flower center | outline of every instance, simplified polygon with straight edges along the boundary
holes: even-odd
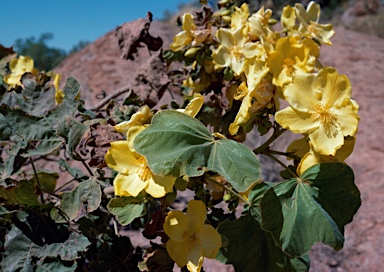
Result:
[[[330,111],[328,106],[321,103],[320,103],[315,106],[315,110],[319,117],[321,124],[324,126],[326,135],[330,138],[332,138],[336,137],[338,133],[337,124],[337,119],[335,115]]]
[[[285,69],[288,76],[292,76],[295,70],[294,63],[295,65],[295,61],[291,58],[287,57],[289,58],[285,58],[283,62],[283,66]]]
[[[317,28],[318,24],[315,22],[313,22],[311,21],[307,28],[309,31],[315,35],[318,35],[319,31],[318,30],[318,26]]]
[[[196,233],[194,231],[188,230],[183,233],[183,237],[184,239],[190,247],[193,247],[196,240],[197,240]]]
[[[239,46],[235,45],[237,46],[232,46],[231,49],[231,56],[236,59],[236,61],[240,62],[244,57],[241,51],[241,50],[240,46]]]
[[[151,178],[152,177],[152,173],[150,169],[147,164],[147,162],[144,156],[143,156],[138,159],[138,160],[142,166],[142,167],[139,171],[138,176],[139,176],[141,180],[145,181]]]

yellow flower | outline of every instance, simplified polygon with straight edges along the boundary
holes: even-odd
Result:
[[[296,20],[296,15],[295,10],[294,8],[290,6],[285,6],[282,12],[280,21],[283,28],[283,30],[287,31],[292,30],[295,28]]]
[[[111,147],[108,151],[105,157],[105,161],[110,168],[120,173],[118,173],[114,180],[114,187],[115,195],[120,196],[131,196],[135,197],[144,190],[153,197],[158,198],[165,196],[168,192],[172,192],[176,177],[164,177],[153,174],[147,164],[145,157],[135,152],[132,152],[128,145],[128,141],[116,141],[110,143]]]
[[[351,98],[351,85],[349,79],[344,75],[339,75],[335,69],[329,67],[325,67],[319,71],[317,75],[310,74],[306,75],[298,75],[293,78],[293,82],[287,85],[283,88],[283,92],[285,99],[291,106],[279,111],[275,115],[275,119],[283,128],[287,128],[296,133],[303,133],[307,134],[311,142],[314,151],[324,155],[330,155],[334,156],[336,152],[344,143],[344,137],[348,136],[352,136],[356,135],[359,118],[357,114],[358,106]]]
[[[306,11],[301,4],[298,3],[295,5],[296,15],[300,22],[299,29],[300,34],[304,36],[309,38],[313,38],[319,42],[329,45],[332,45],[331,41],[329,40],[335,33],[331,24],[319,24],[320,12],[320,5],[312,1],[308,5]]]
[[[181,50],[186,46],[191,44],[191,46],[197,46],[204,42],[207,37],[208,37],[210,33],[211,32],[207,29],[198,30],[194,22],[194,16],[188,13],[183,14],[182,25],[182,31],[175,36],[173,42],[170,46],[171,50],[176,52]]]
[[[243,36],[242,29],[239,29],[233,32],[228,29],[221,28],[216,32],[216,36],[220,43],[219,47],[212,53],[212,57],[214,61],[217,66],[222,68],[229,67],[233,70],[236,75],[240,75],[243,71],[245,62],[245,57],[242,51],[246,38]]]
[[[291,143],[287,150],[289,152],[296,151],[294,154],[302,158],[297,168],[296,173],[300,176],[310,167],[317,164],[328,162],[340,162],[344,163],[345,159],[351,154],[354,148],[356,138],[346,139],[343,146],[337,150],[334,156],[328,156],[320,154],[316,152],[311,148],[311,144],[306,140],[306,137],[295,141]],[[303,154],[304,150],[307,153]]]
[[[244,82],[239,86],[237,95],[234,98],[238,100],[242,98],[242,103],[233,123],[230,124],[229,129],[230,134],[233,135],[237,133],[240,126],[247,126],[250,121],[252,121],[251,116],[256,114],[262,109],[266,107],[271,101],[274,95],[274,86],[264,79],[260,79],[259,84],[252,90],[248,89]],[[265,71],[268,72],[268,70]]]
[[[127,133],[130,128],[134,125],[138,123],[142,125],[149,124],[151,121],[153,114],[150,109],[147,105],[145,105],[140,108],[140,110],[132,115],[129,121],[125,121],[120,123],[115,126],[114,127],[115,130],[122,133]]]
[[[246,30],[247,20],[249,16],[249,8],[248,4],[244,3],[243,3],[240,8],[235,6],[235,11],[231,16],[231,28],[234,32],[235,31],[240,28],[242,29],[245,28]]]
[[[272,15],[272,10],[268,9],[264,11],[264,6],[263,6],[255,13],[251,15],[248,20],[249,24],[249,34],[251,38],[251,40],[256,41],[254,40],[259,40],[262,35],[266,35],[273,32],[273,30],[269,23],[269,21]]]
[[[276,50],[270,53],[268,59],[268,65],[273,76],[273,84],[281,87],[285,84],[292,82],[292,77],[299,73],[308,73],[313,72],[317,59],[320,53],[317,44],[313,40],[307,39],[300,41],[300,37],[290,37],[280,38],[276,45]]]
[[[185,109],[178,109],[177,111],[181,112],[188,115],[192,117],[195,117],[200,110],[204,102],[204,96],[198,93],[195,93],[192,100],[189,102]]]
[[[64,98],[64,93],[62,89],[59,89],[59,84],[61,77],[61,75],[59,74],[55,74],[54,81],[55,91],[56,89],[55,96],[55,101],[56,105],[61,104]]]
[[[163,226],[165,233],[169,236],[170,240],[166,244],[166,248],[170,257],[174,260],[179,267],[184,267],[186,264],[189,271],[197,272],[201,270],[204,261],[204,257],[213,259],[215,258],[222,244],[221,236],[211,225],[205,224],[207,213],[205,204],[199,200],[190,200],[186,214],[185,214],[180,211],[172,211],[168,213]]]
[[[38,70],[34,69],[34,63],[33,59],[27,56],[19,56],[19,58],[11,60],[9,64],[9,67],[12,73],[4,77],[4,82],[9,85],[9,89],[10,88],[18,86],[21,86],[21,81],[20,83],[23,74],[29,72],[35,74],[37,74]]]

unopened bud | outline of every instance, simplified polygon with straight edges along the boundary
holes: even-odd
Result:
[[[185,57],[188,57],[193,58],[200,49],[201,48],[195,47],[188,49],[184,54]]]
[[[224,23],[229,24],[231,23],[231,17],[229,16],[222,16],[222,19]]]

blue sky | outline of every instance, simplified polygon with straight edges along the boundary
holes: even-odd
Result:
[[[108,32],[115,29],[115,27],[129,21],[137,19],[141,17],[145,18],[147,11],[151,11],[155,19],[161,19],[165,10],[176,11],[179,4],[190,2],[191,0],[96,0],[63,0],[59,1],[51,0],[39,0],[35,1],[31,0],[10,0],[1,2],[0,24],[1,28],[0,35],[0,44],[9,47],[13,45],[16,39],[34,37],[39,38],[40,34],[49,32],[54,34],[54,38],[48,42],[48,46],[69,50],[81,40],[86,41],[94,41]]]

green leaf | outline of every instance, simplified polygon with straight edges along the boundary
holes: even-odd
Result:
[[[249,272],[265,271],[262,268],[261,241],[261,229],[259,223],[250,216],[249,215],[241,217],[235,221],[225,222],[219,225],[218,230],[219,233],[227,238],[229,246],[221,248],[216,259],[225,264],[233,264],[236,271]]]
[[[14,186],[8,186],[7,188],[1,187],[0,188],[0,197],[4,199],[8,205],[14,205],[18,204],[30,206],[39,206],[40,204],[35,193],[35,188],[36,184],[35,184],[34,180],[20,180],[22,181],[18,181],[18,184]]]
[[[76,220],[82,217],[87,213],[89,213],[97,209],[101,202],[101,190],[100,186],[95,179],[89,179],[89,180],[81,182],[77,187],[70,192],[63,193],[60,205],[56,208],[51,211],[51,216],[56,222],[61,223],[65,222],[69,220]]]
[[[292,258],[283,252],[281,248],[276,244],[271,233],[263,230],[259,232],[261,243],[262,268],[261,271],[270,272],[288,272],[301,271],[305,272],[309,270],[309,258],[305,259],[304,257],[297,258]],[[265,193],[272,187],[273,183],[264,183],[264,182],[254,186],[248,196],[250,204],[249,210],[253,218],[259,222],[262,220],[261,215],[260,203],[263,198]],[[281,212],[276,212],[269,214],[271,220],[278,218],[277,221],[281,222],[283,219],[281,211],[281,207],[278,201],[273,202],[278,204],[276,210]]]
[[[208,170],[216,172],[223,176],[238,192],[243,192],[250,188],[260,177],[259,162],[254,154],[246,146],[232,140],[224,139],[216,140],[202,123],[196,119],[185,114],[176,111],[166,110],[154,115],[151,125],[135,137],[134,143],[135,149],[140,153],[146,156],[149,166],[154,173],[163,176],[171,175],[178,177],[182,175],[193,176],[201,176],[204,172]]]
[[[312,246],[318,242],[321,242],[330,246],[336,250],[340,250],[343,246],[344,240],[344,225],[352,221],[353,216],[356,212],[361,204],[360,195],[358,190],[354,183],[354,177],[352,169],[346,165],[341,163],[323,163],[323,164],[312,166],[304,173],[300,179],[292,179],[276,185],[266,192],[260,203],[262,219],[262,228],[272,233],[274,240],[282,249],[287,254],[294,257],[298,257],[308,252]]]
[[[342,228],[353,220],[353,216],[355,215],[361,204],[360,192],[354,182],[354,174],[352,169],[348,165],[340,163],[322,163],[314,166],[306,170],[301,177],[301,179],[310,182],[312,188],[316,188],[318,192],[315,197],[317,202],[321,204],[324,210],[333,218],[340,228]]]
[[[45,118],[40,118],[28,115],[20,109],[12,110],[6,107],[0,107],[0,140],[7,141],[12,141],[12,147],[17,150],[24,149],[26,150],[21,153],[22,156],[27,157],[39,155],[45,155],[50,153],[57,149],[64,141],[62,138],[57,136],[52,124],[48,122]]]
[[[66,241],[62,243],[53,243],[49,245],[39,246],[32,242],[21,230],[14,226],[5,237],[4,249],[5,249],[2,262],[0,264],[3,272],[26,271],[33,271],[33,267],[32,258],[37,257],[43,260],[47,257],[59,257],[63,260],[74,260],[78,258],[78,252],[85,251],[90,244],[88,240],[84,235],[72,233]]]
[[[54,257],[59,256],[62,260],[67,261],[74,260],[80,258],[77,252],[83,251],[91,244],[87,238],[83,235],[72,232],[66,241],[62,243],[53,243],[49,245],[44,245],[39,251],[35,253],[37,257],[44,258],[49,256]]]
[[[37,174],[39,181],[40,189],[45,192],[53,194],[56,186],[56,182],[59,176],[56,172],[49,172],[41,170],[39,170]]]
[[[61,136],[66,139],[67,143],[67,149],[68,153],[72,158],[77,159],[82,159],[77,156],[75,151],[78,144],[85,134],[89,129],[89,127],[79,122],[73,118],[71,117],[64,117],[59,123],[57,129],[57,134]]]
[[[77,267],[77,263],[75,261],[70,267],[66,266],[61,262],[58,260],[54,260],[56,261],[49,262],[45,262],[36,264],[36,272],[71,272],[75,271]]]
[[[139,199],[131,197],[116,197],[109,202],[107,206],[109,212],[116,216],[119,223],[124,226],[129,224],[136,218],[140,217],[145,214],[145,205]]]

